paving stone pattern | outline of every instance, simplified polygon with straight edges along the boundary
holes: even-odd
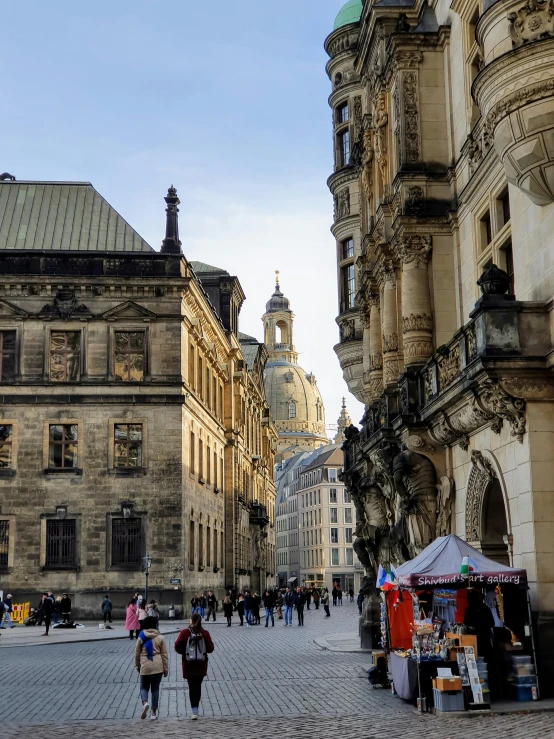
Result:
[[[418,716],[409,705],[384,690],[371,690],[366,677],[369,655],[325,651],[315,644],[315,638],[355,629],[356,609],[350,604],[332,609],[332,618],[326,620],[321,611],[306,612],[305,627],[285,627],[277,620],[275,628],[209,625],[217,649],[210,659],[209,677],[204,683],[200,721],[189,721],[188,691],[181,676],[180,657],[172,652],[175,635],[166,636],[170,652],[170,677],[163,681],[159,722],[139,722],[138,680],[132,657],[134,645],[128,639],[2,649],[2,672],[10,678],[0,682],[0,718],[5,736],[34,737],[54,733],[58,737],[83,737],[100,738],[123,736],[132,727],[143,726],[151,737],[203,736],[224,739],[275,736],[275,732],[286,728],[285,735],[310,739],[336,735],[346,739],[372,737],[427,737],[431,739],[490,739],[495,736],[534,739],[554,739],[554,714],[471,717],[448,717]]]

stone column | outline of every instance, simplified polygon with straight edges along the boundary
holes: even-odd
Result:
[[[406,367],[424,364],[433,355],[433,322],[431,312],[431,304],[429,287],[428,264],[432,250],[432,237],[427,235],[411,235],[403,238],[396,248],[396,254],[401,264],[402,276],[401,298],[402,302],[402,322],[404,363]]]
[[[394,263],[390,262],[382,267],[381,281],[383,286],[381,299],[382,327],[383,372],[384,386],[394,384],[398,377],[399,373],[398,350],[398,330],[397,307],[397,284],[396,269]]]
[[[380,304],[380,296],[378,291],[371,291],[368,296],[368,300],[370,311],[369,344],[369,403],[373,402],[379,399],[381,393],[383,388],[383,367],[382,334]]]

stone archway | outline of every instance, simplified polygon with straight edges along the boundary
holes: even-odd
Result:
[[[468,481],[466,499],[466,541],[492,559],[503,564],[510,565],[510,553],[509,548],[510,534],[508,517],[501,483],[495,471],[493,463],[480,452],[474,449],[471,454],[472,466]]]

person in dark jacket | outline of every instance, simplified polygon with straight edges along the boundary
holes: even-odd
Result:
[[[252,626],[253,612],[253,597],[249,591],[245,591],[244,600],[244,605],[247,629]]]
[[[335,585],[334,585],[332,589],[332,596],[333,606],[336,606],[337,604],[337,599],[338,591]]]
[[[279,620],[283,620],[283,596],[281,591],[277,591],[276,597],[275,606],[277,610],[277,615]]]
[[[295,594],[294,603],[295,607],[296,605],[298,620],[298,626],[304,626],[304,608],[306,601],[306,597],[304,593],[300,587],[298,587]]]
[[[306,602],[306,606],[307,610],[310,610],[310,605],[312,598],[312,590],[308,587],[305,592]]]
[[[5,629],[4,623],[6,623],[10,628],[14,628],[11,618],[11,613],[13,612],[13,608],[12,595],[8,594],[0,605],[0,628]]]
[[[43,595],[41,603],[41,607],[46,630],[41,636],[48,636],[50,628],[52,615],[54,607],[54,603],[46,591]]]
[[[313,599],[316,611],[317,610],[319,609],[320,598],[320,594],[319,591],[315,588],[313,595]]]
[[[178,636],[174,646],[175,651],[182,656],[183,677],[187,680],[189,687],[189,695],[192,713],[191,718],[197,720],[201,693],[202,681],[207,674],[208,666],[208,655],[214,652],[214,645],[209,632],[202,628],[202,619],[199,613],[191,615],[189,628],[181,631]],[[204,660],[187,660],[190,637],[203,643],[200,651],[204,653]]]
[[[260,625],[261,621],[260,616],[260,608],[262,600],[258,592],[255,592],[253,596],[252,610],[253,622],[254,625]]]
[[[244,600],[242,593],[239,593],[237,603],[236,610],[240,620],[240,626],[243,626],[244,624],[245,605]]]
[[[199,604],[199,599],[198,594],[191,599],[191,614],[198,612]]]
[[[362,590],[361,589],[357,597],[357,604],[360,617],[362,613],[364,597]]]
[[[61,600],[61,616],[64,623],[70,623],[71,609],[72,604],[70,599],[68,595],[64,593]]]
[[[292,625],[292,615],[295,599],[294,594],[288,586],[285,592],[284,598],[285,614],[285,626]]]
[[[350,602],[354,603],[354,592],[353,588],[349,588],[349,594]]]
[[[106,594],[103,601],[101,605],[104,621],[104,623],[112,623],[112,603],[108,595]]]
[[[227,620],[227,627],[231,627],[232,623],[233,605],[231,598],[228,594],[223,601],[223,608],[224,614]]]
[[[197,611],[201,616],[203,620],[205,616],[205,611],[207,607],[207,601],[206,597],[203,592],[199,597]]]
[[[206,620],[209,621],[212,614],[213,616],[213,621],[216,622],[217,605],[217,601],[216,597],[212,591],[208,591],[207,604],[207,611]]]
[[[274,619],[275,595],[268,590],[264,592],[263,603],[265,610],[265,627],[267,628],[269,624],[269,620],[271,617],[271,624],[273,628],[275,624]]]
[[[342,589],[338,588],[337,593],[337,599],[338,605],[342,606],[343,605],[342,600],[343,596],[343,592]]]

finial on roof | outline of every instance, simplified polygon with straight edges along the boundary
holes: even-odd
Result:
[[[5,173],[0,174],[0,181],[7,181],[5,180],[12,181],[16,181],[16,177],[7,172],[3,172]]]
[[[280,284],[280,280],[279,278],[280,272],[279,270],[275,270],[276,280],[276,288],[278,289]]]
[[[180,203],[176,190],[172,184],[168,189],[167,194],[164,199],[167,205],[166,212],[166,232],[161,249],[162,253],[170,253],[181,254],[181,241],[179,240],[178,225],[178,215],[179,211],[178,206]]]

